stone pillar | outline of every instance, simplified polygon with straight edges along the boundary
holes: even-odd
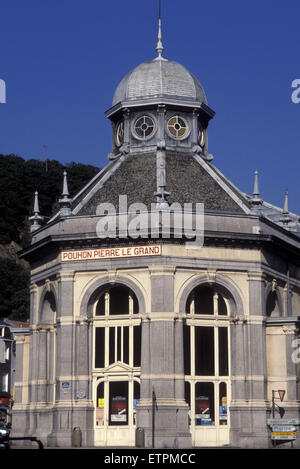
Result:
[[[174,269],[166,266],[155,266],[150,269],[151,287],[151,311],[142,322],[142,353],[141,376],[141,400],[137,409],[137,426],[145,428],[145,441],[146,447],[151,447],[152,443],[152,389],[155,393],[157,406],[155,412],[155,448],[186,448],[191,446],[191,437],[188,426],[188,406],[184,399],[184,367],[183,344],[183,330],[182,321],[174,311]]]
[[[266,346],[265,321],[265,278],[262,272],[252,272],[248,274],[249,313],[235,318],[231,327],[232,349],[231,347],[232,367],[232,395],[230,411],[231,419],[231,442],[232,446],[251,447],[268,447],[268,441],[267,415],[268,407],[267,395]]]
[[[74,271],[61,271],[57,278],[58,282],[58,299],[56,329],[56,362],[55,366],[56,374],[56,380],[55,401],[53,411],[53,425],[52,432],[48,438],[48,444],[56,446],[70,446],[71,441],[73,402],[72,396],[74,392],[73,374],[75,357],[74,350],[74,331],[75,327],[73,317],[73,305]]]

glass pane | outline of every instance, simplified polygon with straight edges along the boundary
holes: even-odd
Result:
[[[174,126],[177,122],[177,117],[175,116],[176,117],[171,117],[173,118],[169,119],[168,124],[170,126]]]
[[[118,382],[109,382],[109,425],[128,425],[128,381],[120,381]]]
[[[117,361],[121,361],[121,339],[122,331],[121,327],[118,327],[117,330]]]
[[[109,330],[109,364],[111,364],[115,362],[115,329],[114,327],[110,327]]]
[[[226,327],[219,327],[218,329],[219,343],[219,375],[222,376],[228,376],[228,328]]]
[[[151,126],[150,126],[146,129],[145,130],[145,136],[149,136],[153,131],[153,127]]]
[[[123,327],[123,362],[129,364],[129,327],[127,326],[125,327]]]
[[[134,314],[138,314],[139,312],[139,306],[138,301],[135,295],[132,295],[132,292],[131,294],[133,299],[133,312]]]
[[[190,349],[190,326],[185,324],[184,323],[183,330],[184,350],[184,371],[185,375],[190,375],[191,373],[191,359],[190,354],[191,356]]]
[[[188,423],[190,426],[191,420],[191,411],[190,413],[191,405],[191,399],[190,394],[191,396],[191,389],[190,391],[191,386],[189,382],[185,382],[185,400],[189,407],[188,416]]]
[[[99,327],[95,329],[95,368],[104,368],[105,364],[105,328]]]
[[[226,383],[222,382],[219,386],[219,417],[220,425],[227,425],[228,418],[227,417],[227,388]]]
[[[141,325],[137,325],[139,326],[134,326],[134,364],[133,362],[134,367],[138,367],[141,366]]]
[[[215,374],[214,367],[214,327],[195,326],[195,374],[205,376],[205,375],[210,376]]]
[[[129,314],[129,289],[126,287],[120,286],[119,286],[112,288],[110,291],[110,309],[109,313],[112,315],[119,314]]]
[[[169,131],[172,135],[176,137],[177,135],[177,133],[175,129],[173,128],[175,127],[169,126],[168,127]]]
[[[177,133],[178,137],[183,137],[185,135],[186,131],[186,129],[184,128],[180,128]]]
[[[138,382],[134,381],[134,394],[133,411],[133,424],[136,425],[136,407],[138,403],[140,400],[140,385]]]
[[[102,382],[97,386],[97,390],[96,415],[96,425],[99,426],[104,425],[104,383]]]
[[[96,308],[96,316],[105,315],[105,294],[103,294],[99,299]]]
[[[227,309],[226,304],[223,297],[219,294],[218,295],[218,314],[221,315],[227,315]]]
[[[194,299],[194,298],[193,294],[190,294],[187,301],[186,306],[186,314],[191,314],[192,310],[191,312],[191,306]]]
[[[136,134],[140,137],[144,137],[144,133],[142,129],[139,127],[135,127]]]
[[[195,386],[195,425],[214,425],[215,421],[214,402],[214,384],[210,382],[206,383],[201,383],[197,382]]]
[[[195,314],[212,314],[214,313],[214,309],[213,300],[214,292],[212,288],[210,287],[205,286],[201,286],[201,287],[196,288],[194,293],[195,299]]]

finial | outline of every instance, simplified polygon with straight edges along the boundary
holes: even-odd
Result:
[[[285,193],[283,210],[282,211],[282,216],[279,221],[283,223],[287,229],[287,225],[292,221],[292,218],[289,213],[288,206],[288,192],[286,189]]]
[[[287,214],[289,213],[288,208],[288,191],[285,191],[284,204],[283,210],[282,212],[283,214]]]
[[[39,192],[35,191],[34,204],[33,212],[34,214],[38,214],[40,213],[39,208],[38,193]]]
[[[64,176],[63,181],[63,189],[62,196],[67,197],[71,194],[69,194],[67,178],[67,173],[68,172],[64,171],[63,176]]]
[[[60,214],[62,217],[71,215],[71,204],[72,200],[69,196],[68,184],[67,179],[67,173],[68,172],[64,171],[63,176],[63,187],[62,196],[59,200],[59,203],[61,207],[60,210]]]
[[[258,196],[260,195],[258,181],[258,172],[259,171],[255,170],[254,175],[254,184],[252,197],[250,201],[254,209],[260,208],[259,207],[261,204],[262,206],[262,199]]]
[[[41,227],[40,222],[41,221],[45,218],[44,217],[40,215],[39,206],[38,196],[38,192],[36,190],[35,193],[34,200],[33,215],[28,219],[30,220],[32,224],[30,230],[32,232],[40,228]]]
[[[254,197],[258,197],[260,195],[259,191],[258,180],[258,171],[256,170],[255,169],[254,176],[255,174],[254,178],[254,182],[253,195]]]

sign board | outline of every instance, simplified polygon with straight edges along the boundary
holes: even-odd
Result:
[[[98,398],[98,408],[103,408],[104,406],[104,398]]]
[[[285,392],[287,391],[283,390],[279,390],[276,392],[278,392],[281,403],[282,402],[285,395]]]
[[[297,431],[297,427],[296,426],[288,425],[273,425],[272,428],[272,432],[295,432]]]
[[[273,426],[274,425],[300,425],[300,419],[295,419],[297,418],[291,419],[287,419],[279,418],[277,419],[267,419],[267,425]]]
[[[92,249],[74,250],[62,251],[60,254],[60,259],[62,262],[71,261],[79,261],[96,260],[118,258],[136,257],[147,256],[157,256],[162,254],[162,245],[158,244],[156,245],[135,246],[117,247],[106,248]]]
[[[272,440],[295,440],[296,438],[296,432],[272,432],[271,437]]]
[[[76,398],[78,399],[82,399],[86,398],[86,393],[84,389],[78,389],[76,393]]]
[[[61,383],[61,387],[64,393],[67,393],[70,389],[70,382],[68,381],[64,381]]]

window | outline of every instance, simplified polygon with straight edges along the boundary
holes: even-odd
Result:
[[[227,406],[227,396],[229,381],[229,296],[212,285],[202,285],[197,287],[192,291],[187,300],[185,321],[183,330],[184,348],[185,398],[190,408],[190,424],[195,427],[228,425]]]
[[[115,286],[104,291],[100,296],[96,304],[95,314],[96,316],[115,315],[121,315],[138,314],[138,302],[135,294],[128,287],[122,286]]]
[[[119,147],[123,144],[124,140],[124,122],[122,121],[120,121],[117,125],[115,133],[115,142],[117,147]]]
[[[128,425],[128,381],[110,381],[109,384],[109,425]]]
[[[194,289],[191,293],[188,298],[186,310],[186,314],[209,315],[220,315],[227,316],[227,308],[226,303],[222,295],[209,286],[199,286]]]
[[[141,318],[139,314],[139,307],[137,297],[131,289],[123,285],[115,285],[102,288],[97,298],[95,294],[93,307],[94,315],[94,367],[93,372],[95,380],[95,386],[94,390],[96,402],[95,415],[95,426],[99,429],[107,426],[122,426],[135,425],[136,415],[136,407],[140,398],[140,386],[139,382],[141,359]]]
[[[181,139],[187,136],[189,129],[187,122],[184,118],[177,115],[169,119],[167,124],[167,128],[172,137],[174,137],[178,139]]]
[[[134,130],[135,136],[139,138],[144,140],[150,138],[154,132],[155,127],[155,123],[151,116],[147,116],[149,115],[145,115],[141,117],[140,117],[135,121],[134,126]]]
[[[278,317],[282,314],[280,314],[280,310],[277,293],[276,291],[271,291],[273,292],[270,292],[267,298],[266,309],[266,313],[268,317],[272,316],[274,317]]]

